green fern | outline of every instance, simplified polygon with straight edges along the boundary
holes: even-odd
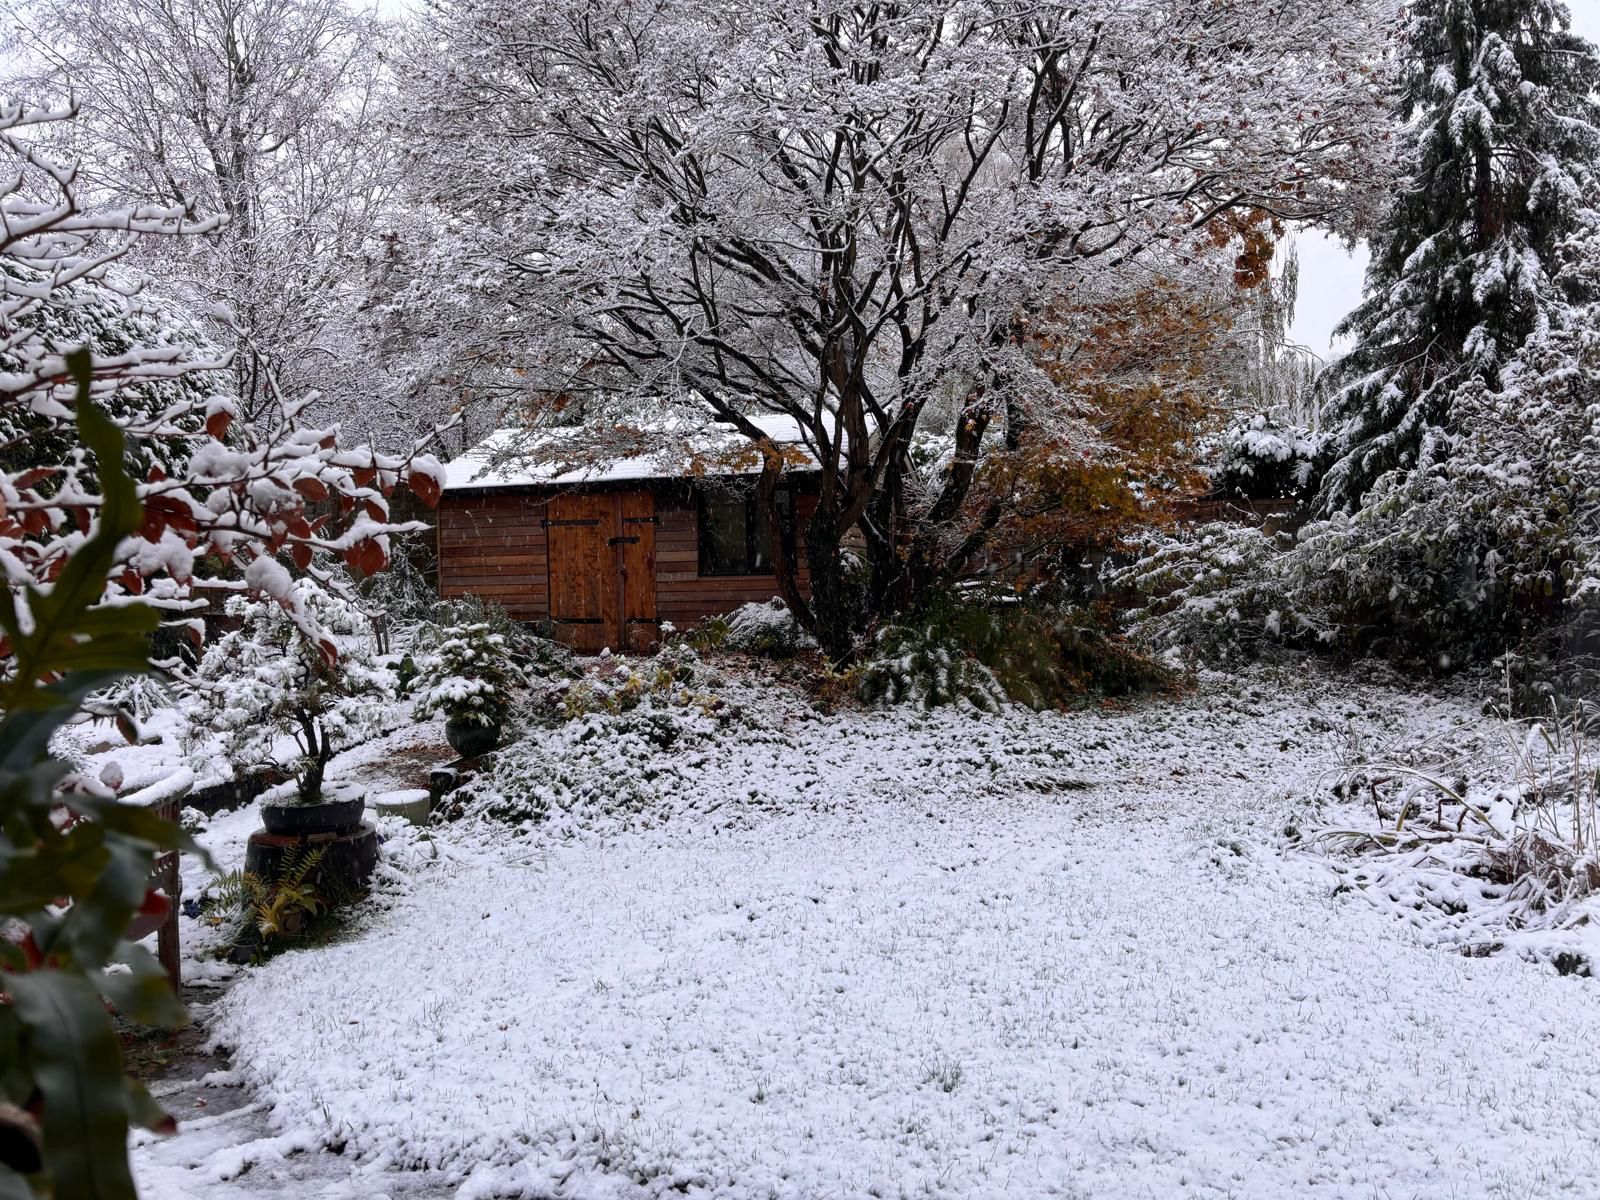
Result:
[[[234,940],[238,941],[251,926],[263,940],[297,932],[306,920],[326,913],[333,906],[312,881],[326,854],[326,846],[311,847],[297,846],[288,851],[275,877],[265,881],[257,874],[239,869],[213,877],[207,889],[211,902],[212,923],[217,926],[231,920],[234,927]]]

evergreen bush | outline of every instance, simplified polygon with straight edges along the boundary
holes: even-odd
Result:
[[[407,690],[415,697],[414,714],[419,719],[441,712],[449,723],[500,727],[510,704],[513,690],[528,681],[525,672],[512,658],[513,647],[507,636],[485,621],[438,627],[434,633],[430,647],[415,658],[416,673]]]
[[[973,590],[946,595],[923,610],[914,621],[883,629],[857,670],[857,695],[869,704],[911,702],[926,707],[965,701],[985,711],[994,711],[1009,701],[1040,709],[1076,702],[1091,694],[1117,696],[1168,689],[1177,683],[1177,674],[1120,634],[1110,605],[1075,606],[1046,591],[1030,596]]]

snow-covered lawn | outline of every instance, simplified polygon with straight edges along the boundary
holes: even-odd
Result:
[[[462,1197],[1170,1197],[1592,1197],[1600,1164],[1596,985],[1509,958],[1474,959],[1425,947],[1413,931],[1358,895],[1333,895],[1338,876],[1322,857],[1285,846],[1299,795],[1342,758],[1352,728],[1371,741],[1476,722],[1471,706],[1317,672],[1208,682],[1194,698],[1116,713],[818,717],[799,703],[749,692],[757,726],[655,750],[634,738],[588,752],[619,754],[618,785],[662,780],[662,813],[566,813],[528,832],[467,819],[420,840],[395,831],[388,844],[399,881],[351,939],[254,968],[219,1002],[215,1028],[287,1146],[338,1146],[281,1195],[400,1196],[418,1181]],[[183,1134],[137,1155],[152,1196],[268,1195],[269,1169],[231,1182],[227,1147],[183,1153]]]

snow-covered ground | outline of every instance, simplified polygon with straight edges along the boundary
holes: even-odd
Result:
[[[619,805],[539,764],[563,810],[529,831],[468,819],[422,838],[391,831],[391,881],[349,939],[245,971],[210,1014],[254,1103],[249,1145],[203,1122],[135,1153],[146,1194],[164,1200],[222,1200],[228,1196],[823,1197],[1590,1197],[1600,1159],[1594,984],[1509,958],[1474,959],[1424,946],[1417,933],[1338,883],[1330,861],[1285,842],[1305,794],[1361,740],[1416,737],[1479,721],[1471,705],[1307,670],[1208,682],[1186,701],[1068,714],[819,716],[797,701],[746,689],[746,716],[714,732],[697,724],[665,750],[613,720],[579,721],[524,751],[615,777]],[[659,810],[639,810],[649,786],[659,788]]]

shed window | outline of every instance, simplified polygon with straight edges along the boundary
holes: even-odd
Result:
[[[700,492],[699,575],[764,575],[774,573],[771,539],[767,523],[762,519],[759,502],[753,490],[731,491],[706,491]],[[780,522],[786,532],[792,528],[792,493],[780,490],[775,496]]]

